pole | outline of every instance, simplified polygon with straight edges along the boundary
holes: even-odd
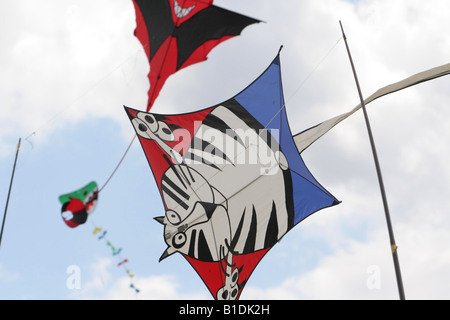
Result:
[[[13,183],[14,176],[16,168],[17,161],[21,143],[21,138],[19,138],[19,141],[17,147],[13,169],[11,178],[10,183],[7,199],[4,213],[2,225],[0,233],[0,248],[1,246],[1,245],[3,234],[6,218],[8,207],[9,201]]]
[[[367,128],[370,141],[378,178],[387,223],[393,258],[399,294],[401,300],[405,300],[405,296],[404,291],[401,273],[397,251],[397,246],[395,240],[389,211],[388,204],[383,181],[379,162],[376,150],[373,136],[366,108],[358,79],[353,61],[344,31],[343,26],[341,21],[339,21],[348,54],[353,72],[362,107]]]

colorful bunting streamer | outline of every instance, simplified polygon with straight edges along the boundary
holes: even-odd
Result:
[[[115,247],[110,240],[106,237],[107,231],[99,227],[95,227],[93,231],[93,234],[97,236],[99,240],[103,240],[107,246],[111,249],[112,253],[113,256],[118,258],[117,268],[118,267],[123,267],[127,275],[130,279],[130,287],[134,290],[137,295],[140,291],[134,284],[132,280],[135,277],[127,266],[127,263],[130,261],[126,258],[123,258],[121,255],[123,249],[119,247],[119,248]]]

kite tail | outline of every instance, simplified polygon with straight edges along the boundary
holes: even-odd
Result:
[[[111,248],[113,256],[117,257],[119,262],[117,263],[117,267],[123,267],[126,273],[130,279],[130,283],[129,287],[134,290],[137,295],[140,291],[135,285],[132,279],[136,276],[135,275],[131,273],[130,269],[127,267],[128,259],[121,256],[122,248],[117,248],[110,242],[106,236],[107,234],[107,230],[103,230],[103,229],[94,225],[93,235],[97,236],[98,240],[102,240],[105,241],[106,245]]]

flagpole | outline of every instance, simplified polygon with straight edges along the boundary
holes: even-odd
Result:
[[[3,234],[6,218],[8,207],[10,196],[12,188],[15,171],[19,152],[21,143],[21,138],[19,138],[19,143],[18,141],[17,149],[14,162],[12,174],[10,182],[10,184],[7,199],[4,213],[2,225],[0,233],[0,248],[1,246],[1,245]]]
[[[339,21],[348,54],[353,72],[362,107],[367,128],[372,150],[374,160],[377,172],[379,184],[383,202],[390,240],[397,282],[399,294],[401,300],[405,300],[405,296],[404,291],[401,273],[397,251],[397,247],[394,236],[388,205],[386,194],[382,177],[381,170],[376,150],[373,136],[368,116],[360,86],[353,61],[347,41],[343,26],[341,21]]]

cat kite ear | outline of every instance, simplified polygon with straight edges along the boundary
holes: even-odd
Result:
[[[172,247],[168,247],[161,256],[159,260],[159,262],[160,262],[174,253],[175,253],[175,251]]]
[[[163,224],[164,226],[165,222],[165,217],[163,216],[159,217],[155,217],[154,220],[155,220],[161,224]]]

